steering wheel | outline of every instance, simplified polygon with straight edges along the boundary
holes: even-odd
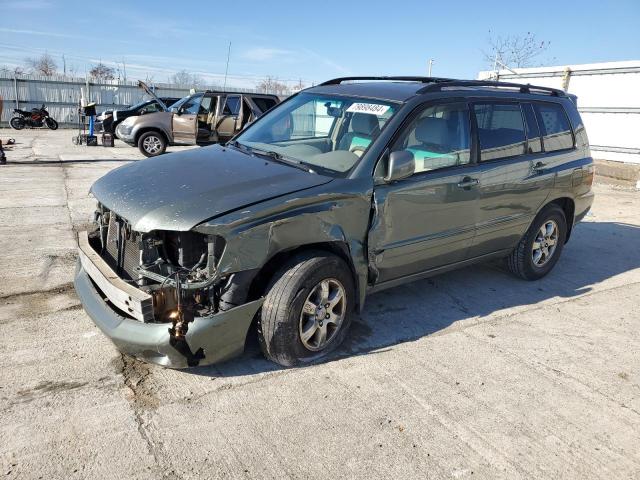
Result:
[[[364,147],[360,146],[354,146],[349,149],[350,152],[355,154],[356,156],[361,157],[362,155],[366,149]]]

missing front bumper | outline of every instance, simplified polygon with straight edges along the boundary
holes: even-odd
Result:
[[[121,315],[108,304],[103,295],[95,286],[79,260],[77,265],[74,286],[85,310],[99,328],[116,346],[122,352],[148,362],[172,368],[184,368],[197,365],[206,365],[224,361],[242,353],[247,333],[254,317],[263,303],[263,298],[217,314],[206,317],[196,317],[190,324],[184,340],[186,345],[178,343],[169,333],[171,324],[163,323],[146,323]]]

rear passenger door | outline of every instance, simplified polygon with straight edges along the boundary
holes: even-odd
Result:
[[[552,175],[547,175],[541,167],[543,158],[542,147],[539,128],[531,104],[497,100],[473,102],[471,108],[475,122],[479,148],[478,162],[481,168],[478,189],[477,230],[468,256],[476,257],[507,249],[513,248],[520,239],[533,219],[538,209],[549,194],[553,180]]]
[[[220,142],[227,141],[236,134],[236,125],[239,124],[238,119],[241,109],[241,95],[228,95],[222,99],[222,108],[221,115],[219,116],[216,128],[219,140]]]

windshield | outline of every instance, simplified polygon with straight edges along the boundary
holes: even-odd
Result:
[[[129,107],[128,108],[132,110],[135,109],[137,109],[146,105],[147,104],[151,103],[151,101],[149,100],[146,100],[142,101]]]
[[[270,111],[236,139],[239,145],[306,164],[312,168],[316,167],[338,173],[345,173],[354,166],[380,133],[397,108],[395,105],[377,100],[302,93]]]

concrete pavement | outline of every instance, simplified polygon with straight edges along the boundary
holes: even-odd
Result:
[[[264,360],[254,345],[242,357],[222,365],[177,372],[147,365],[120,355],[83,312],[71,286],[75,257],[75,231],[88,221],[94,204],[87,196],[89,184],[109,170],[142,155],[118,141],[116,148],[72,146],[70,131],[0,131],[0,138],[15,137],[19,144],[7,151],[10,164],[0,168],[0,463],[5,478],[168,478],[494,478],[632,479],[640,476],[640,193],[599,185],[593,212],[575,231],[556,269],[546,278],[533,284],[515,279],[495,264],[472,267],[373,295],[344,345],[330,360],[306,368],[282,369]]]

